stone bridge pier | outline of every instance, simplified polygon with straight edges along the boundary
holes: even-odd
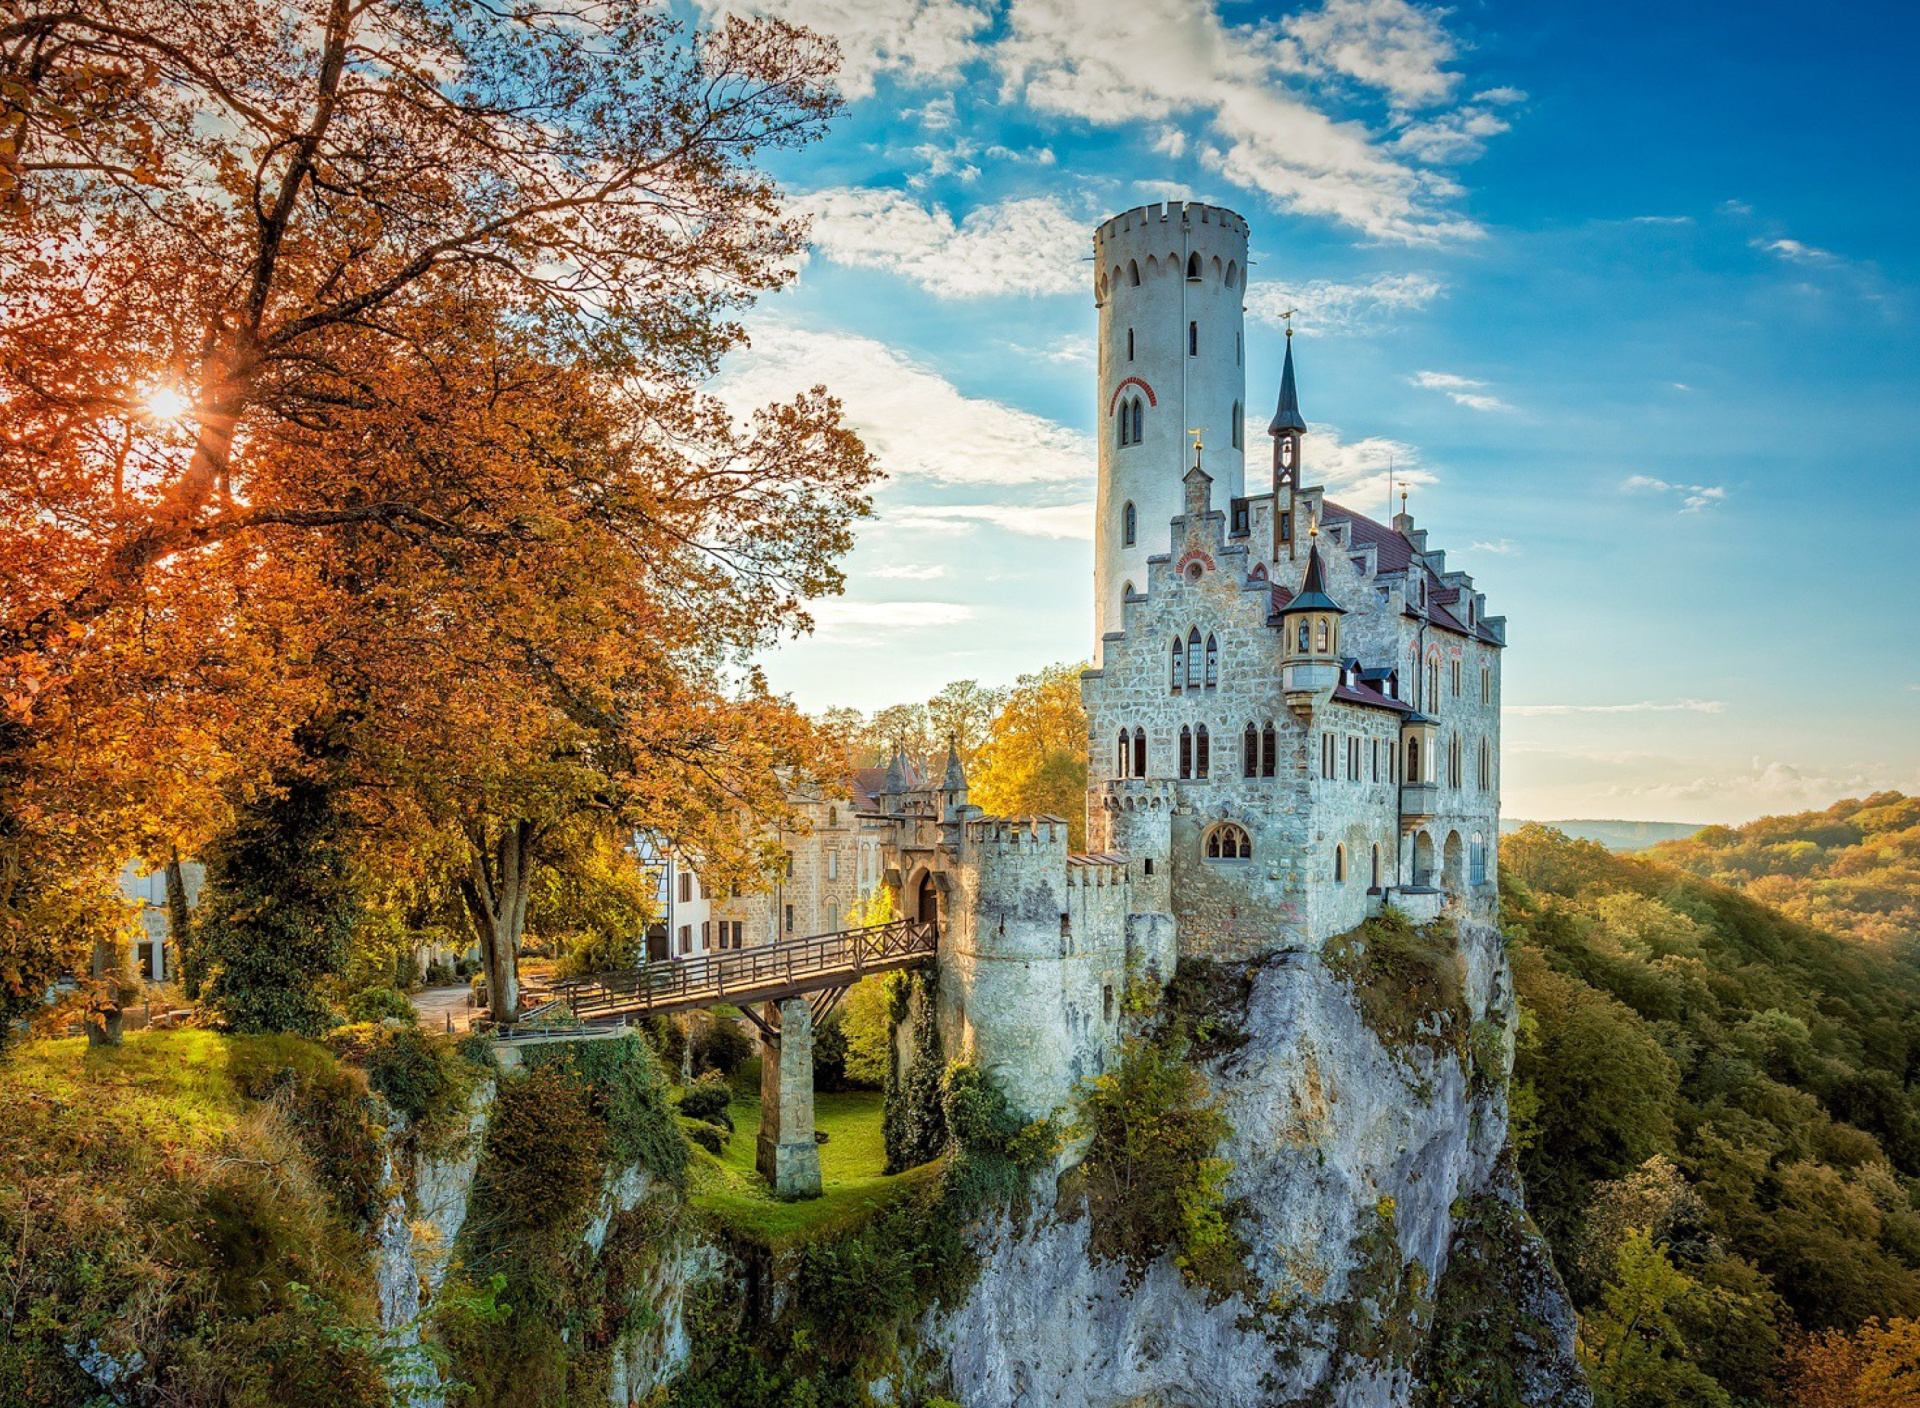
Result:
[[[762,1041],[761,1117],[755,1165],[779,1198],[814,1198],[823,1191],[820,1157],[815,1134],[813,1073],[813,1009],[803,996],[766,1003],[759,1023]]]

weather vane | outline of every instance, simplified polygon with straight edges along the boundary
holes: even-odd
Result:
[[[1189,429],[1188,434],[1195,438],[1193,447],[1195,454],[1194,467],[1199,469],[1201,462],[1202,439],[1204,432],[1204,427],[1195,429]]]
[[[1291,320],[1297,310],[1289,309],[1280,314],[1285,322],[1285,334],[1289,339],[1293,334],[1293,330],[1291,326]]]

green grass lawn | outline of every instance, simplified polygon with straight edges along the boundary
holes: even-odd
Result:
[[[824,1190],[819,1199],[789,1202],[776,1199],[755,1170],[756,1141],[761,1107],[757,1096],[737,1093],[728,1111],[737,1128],[718,1158],[696,1147],[690,1172],[690,1203],[739,1234],[773,1247],[786,1246],[861,1223],[890,1203],[934,1182],[940,1169],[935,1163],[894,1176],[886,1176],[882,1125],[884,1096],[877,1092],[858,1091],[815,1095],[816,1127],[829,1136],[820,1149]]]

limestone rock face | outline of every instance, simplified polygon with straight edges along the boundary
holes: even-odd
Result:
[[[1066,1208],[1042,1208],[1021,1225],[990,1224],[977,1235],[984,1268],[968,1300],[926,1327],[947,1358],[955,1396],[965,1403],[1048,1404],[1063,1408],[1180,1405],[1244,1408],[1302,1400],[1353,1408],[1418,1404],[1421,1368],[1433,1349],[1435,1308],[1462,1212],[1496,1203],[1510,1211],[1504,1236],[1474,1244],[1501,1264],[1477,1269],[1515,1309],[1511,1344],[1484,1344],[1484,1353],[1508,1356],[1532,1403],[1562,1408],[1591,1402],[1573,1360],[1573,1317],[1544,1248],[1522,1215],[1503,1151],[1507,1140],[1506,1082],[1515,1010],[1500,935],[1485,923],[1459,924],[1469,1006],[1487,1035],[1501,1033],[1493,1069],[1471,1077],[1459,1058],[1418,1045],[1392,1050],[1364,1024],[1350,989],[1313,953],[1280,954],[1257,965],[1245,1020],[1248,1043],[1201,1066],[1235,1131],[1222,1153],[1233,1165],[1226,1193],[1243,1209],[1239,1224],[1265,1304],[1256,1307],[1237,1297],[1213,1304],[1164,1257],[1132,1288],[1121,1265],[1090,1260],[1088,1223]]]

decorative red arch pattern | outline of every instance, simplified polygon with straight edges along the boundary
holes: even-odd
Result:
[[[1110,398],[1108,415],[1112,417],[1120,393],[1130,385],[1140,387],[1145,393],[1151,406],[1157,408],[1157,396],[1151,386],[1141,378],[1130,376],[1121,381],[1116,387]]]

